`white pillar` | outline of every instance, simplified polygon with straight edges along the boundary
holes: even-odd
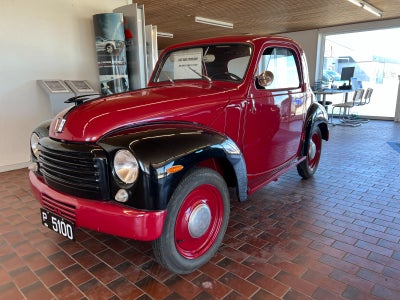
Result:
[[[395,116],[394,121],[396,122],[400,122],[400,75],[398,75],[399,82],[397,96],[397,100],[395,112]]]

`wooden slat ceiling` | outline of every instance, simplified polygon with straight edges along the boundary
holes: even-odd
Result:
[[[200,38],[227,35],[258,34],[275,34],[322,28],[347,24],[393,19],[400,17],[400,0],[367,0],[370,4],[383,11],[383,17],[379,18],[345,0],[306,0],[302,1],[296,0],[244,0],[179,0],[171,1],[141,0],[133,2],[144,5],[145,15],[145,23],[157,25],[158,31],[171,33],[175,34],[173,39],[163,38],[158,38],[159,50],[171,44]],[[234,23],[234,28],[230,29],[202,24],[194,22],[194,16],[198,16]]]

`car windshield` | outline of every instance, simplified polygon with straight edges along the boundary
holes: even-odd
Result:
[[[162,64],[161,68],[157,72],[153,82],[162,82],[166,81],[173,82],[177,80],[207,80],[211,82],[217,80],[239,82],[243,80],[250,60],[251,46],[247,44],[219,44],[213,45],[198,46],[194,48],[188,48],[176,50],[166,54],[165,58],[161,58]]]

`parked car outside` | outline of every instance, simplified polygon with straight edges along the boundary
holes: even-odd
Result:
[[[322,87],[325,88],[332,87],[333,84],[338,85],[342,83],[341,79],[341,75],[335,71],[331,70],[323,70],[322,83]]]

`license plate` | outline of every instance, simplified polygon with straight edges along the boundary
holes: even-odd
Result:
[[[45,209],[41,208],[41,216],[42,224],[48,228],[67,238],[71,240],[75,240],[75,227],[74,223]]]

